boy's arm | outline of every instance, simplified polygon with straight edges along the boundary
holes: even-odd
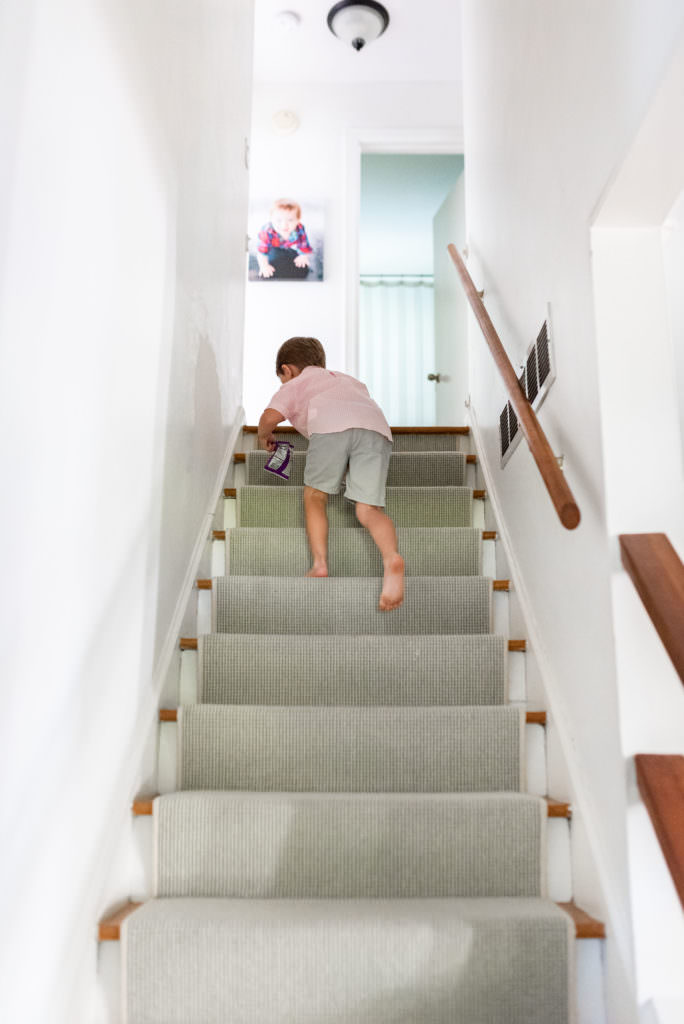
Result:
[[[259,448],[274,451],[277,443],[273,434],[274,428],[286,418],[284,415],[274,408],[268,407],[263,412],[258,425],[258,444]]]

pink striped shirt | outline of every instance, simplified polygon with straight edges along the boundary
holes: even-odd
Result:
[[[314,366],[306,366],[299,375],[281,386],[267,406],[279,412],[304,436],[309,437],[314,433],[334,433],[353,428],[363,428],[379,433],[391,441],[391,431],[380,408],[371,398],[365,385],[351,376]]]

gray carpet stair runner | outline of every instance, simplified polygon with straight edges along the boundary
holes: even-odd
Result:
[[[456,486],[438,486],[420,487],[403,486],[386,488],[386,510],[398,528],[409,527],[457,527],[472,526],[473,493],[471,488]],[[238,525],[242,527],[267,527],[271,528],[304,527],[302,488],[288,484],[282,487],[251,485],[238,489],[237,506]],[[353,505],[341,495],[331,496],[328,502],[330,528],[351,527],[360,528]]]
[[[154,809],[159,854],[156,866],[155,895],[161,897],[308,898],[521,897],[538,895],[545,887],[542,840],[547,811],[545,800],[521,794],[492,793],[485,795],[442,793],[434,795],[344,793],[222,792],[204,793],[184,792],[157,798]],[[483,846],[491,851],[487,858],[480,855]]]
[[[408,452],[406,453],[393,453],[390,458],[387,480],[387,486],[463,486],[465,476],[465,455],[458,452]],[[254,451],[247,454],[247,485],[301,486],[304,482],[304,469],[306,458],[306,452],[293,452],[290,458],[290,479],[285,480],[271,473],[264,473],[264,466],[269,454],[262,451]]]
[[[227,575],[213,582],[213,631],[198,644],[198,703],[178,709],[177,792],[154,800],[155,865],[153,898],[123,922],[124,1000],[128,1024],[567,1024],[573,1020],[572,955],[575,931],[570,918],[546,897],[546,802],[524,793],[524,712],[506,704],[506,639],[491,634],[491,580],[481,577],[481,533],[472,529],[472,491],[443,477],[456,471],[459,435],[397,435],[396,452],[425,451],[425,458],[392,456],[396,467],[415,467],[388,492],[388,510],[396,519],[409,571],[403,608],[390,614],[377,612],[381,566],[363,531],[337,528],[356,526],[352,505],[341,499],[331,501],[331,579],[308,579],[300,485],[270,486],[261,481],[263,456],[247,460],[256,481],[238,489],[239,526],[226,537]]]
[[[305,528],[266,529],[262,528],[238,528],[230,531],[226,538],[226,572],[232,576],[252,575],[275,576],[304,576],[311,565]],[[412,576],[480,575],[482,566],[481,530],[465,527],[419,528],[399,528],[398,534],[399,546],[405,561],[406,574]],[[329,532],[328,552],[331,576],[361,577],[366,576],[380,577],[382,573],[382,560],[372,539],[366,530],[334,529]]]
[[[524,724],[524,711],[509,706],[452,707],[274,707],[198,705],[184,708],[179,716],[179,789],[213,789],[354,792],[466,792],[519,791],[522,786],[521,732]]]
[[[325,579],[229,576],[216,579],[213,589],[213,628],[218,632],[281,634],[360,634],[373,633],[397,635],[414,633],[425,634],[484,633],[490,632],[492,581],[484,577],[409,577],[406,581],[406,595],[404,603],[390,615],[379,611],[377,607],[381,590],[381,579],[333,577]]]
[[[492,634],[442,635],[437,643],[433,635],[386,636],[369,634],[356,636],[351,644],[345,635],[262,635],[213,633],[199,638],[198,681],[200,703],[209,704],[366,706],[427,705],[443,706],[504,704],[506,697],[506,638]]]

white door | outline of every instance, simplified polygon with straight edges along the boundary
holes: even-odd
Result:
[[[454,243],[460,252],[465,246],[465,212],[464,175],[462,173],[433,218],[434,267],[434,312],[435,354],[433,372],[440,379],[432,384],[435,390],[436,425],[458,426],[464,422],[464,405],[468,392],[467,301],[455,267],[447,250],[448,243]]]

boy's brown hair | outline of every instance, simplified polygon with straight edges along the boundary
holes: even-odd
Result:
[[[274,200],[271,210],[271,216],[275,210],[278,209],[294,213],[295,217],[299,220],[301,219],[301,206],[294,200],[286,198],[282,198]]]
[[[318,339],[309,337],[292,337],[284,342],[279,348],[276,359],[276,375],[280,374],[283,365],[287,364],[295,366],[301,370],[308,366],[317,366],[325,368],[326,360],[324,348]]]

